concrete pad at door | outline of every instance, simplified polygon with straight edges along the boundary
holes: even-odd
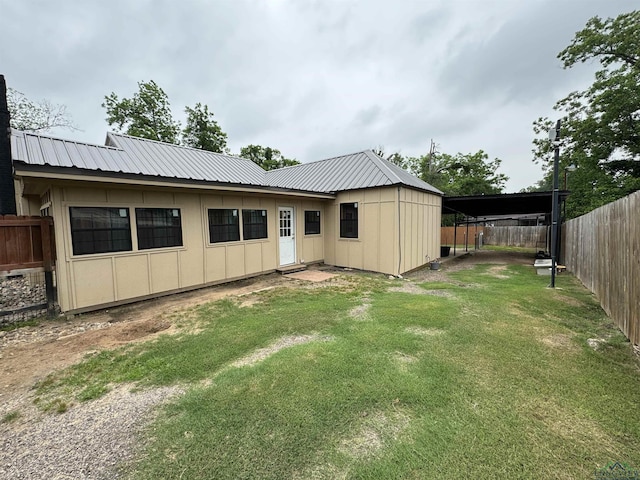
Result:
[[[320,282],[325,281],[336,276],[336,274],[329,273],[316,270],[308,270],[304,271],[298,272],[284,275],[288,278],[293,278],[293,279],[309,281],[314,282]]]

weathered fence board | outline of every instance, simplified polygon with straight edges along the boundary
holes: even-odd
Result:
[[[565,244],[564,260],[568,269],[573,272],[582,283],[597,296],[603,308],[628,338],[635,344],[640,344],[640,191],[629,196],[595,210],[585,215],[567,222],[565,226]]]
[[[42,233],[41,227],[42,221],[42,217],[19,217],[10,215],[0,216],[0,271],[8,271],[18,269],[34,268],[43,266]]]
[[[541,249],[545,249],[547,242],[547,237],[548,227],[544,226],[497,226],[491,227],[487,226],[484,230],[484,236],[483,243],[487,245],[497,245],[508,246],[525,247]]]
[[[454,246],[454,226],[449,227],[441,227],[441,245],[447,245]],[[461,225],[457,227],[457,232],[455,235],[455,240],[458,245],[463,245],[466,243],[467,229],[466,225]],[[468,226],[469,245],[474,245],[475,238],[479,232],[482,232],[484,227],[473,225]]]

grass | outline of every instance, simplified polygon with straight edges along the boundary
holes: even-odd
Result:
[[[3,424],[10,423],[18,419],[21,415],[19,411],[12,411],[5,414],[0,421]]]
[[[32,326],[37,326],[42,322],[43,317],[39,317],[33,319],[6,324],[0,326],[0,331],[8,332],[16,330],[23,327]]]
[[[616,460],[640,468],[640,365],[623,335],[613,327],[591,295],[572,276],[559,276],[557,290],[547,289],[548,278],[536,276],[531,267],[478,265],[475,269],[450,274],[453,281],[422,285],[434,294],[415,294],[387,291],[402,282],[364,276],[349,287],[264,292],[253,307],[243,308],[228,299],[199,308],[196,331],[97,355],[41,384],[38,394],[44,397],[87,400],[103,394],[113,383],[134,382],[144,385],[186,384],[186,394],[165,407],[150,429],[146,445],[129,473],[130,478],[302,479],[521,478],[592,478],[594,470]],[[294,345],[278,351],[253,366],[231,367],[233,362],[286,336],[314,334],[323,339]],[[596,350],[586,344],[589,338],[603,339]]]

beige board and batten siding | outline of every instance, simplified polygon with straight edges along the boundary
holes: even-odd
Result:
[[[401,255],[398,261],[400,268],[400,273],[404,273],[420,267],[440,256],[440,233],[442,200],[441,196],[407,188],[400,188],[400,242],[402,246]]]
[[[440,242],[441,196],[403,187],[392,186],[349,191],[339,193],[335,201],[329,202],[326,207],[325,263],[343,267],[375,271],[395,275],[407,272],[423,265],[438,255]],[[358,239],[340,238],[340,203],[358,203]],[[400,215],[398,224],[398,211]]]
[[[290,202],[270,195],[227,193],[215,194],[194,190],[139,188],[114,188],[110,186],[90,188],[63,185],[51,187],[51,192],[55,230],[58,248],[57,274],[59,303],[62,311],[81,311],[156,296],[160,294],[190,289],[273,271],[278,265],[278,204],[293,204],[298,212],[298,234],[296,247],[299,257],[308,262],[323,260],[324,232],[312,239],[304,237],[304,209],[320,209],[323,215],[322,202],[297,200]],[[84,255],[74,255],[72,247],[69,207],[95,206],[129,208],[132,242],[132,251]],[[209,243],[208,208],[262,209],[267,211],[268,238],[245,241]],[[179,208],[181,213],[183,246],[138,250],[135,220],[135,208]]]

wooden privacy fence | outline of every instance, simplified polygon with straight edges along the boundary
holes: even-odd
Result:
[[[565,224],[564,239],[565,250],[564,257],[567,268],[574,273],[588,289],[595,293],[603,308],[625,335],[635,344],[640,344],[640,191],[629,196],[599,208],[583,216],[569,221]]]
[[[455,234],[455,240],[458,245],[466,245],[467,228],[466,225],[461,225],[457,227],[457,232],[455,232],[454,227],[441,227],[441,245],[445,245],[454,246],[454,232]],[[473,246],[476,237],[479,232],[482,232],[484,227],[475,225],[469,225],[468,232],[469,239],[468,244]]]
[[[55,244],[52,234],[52,228],[53,222],[51,217],[29,217],[10,215],[0,216],[0,275],[9,275],[20,274],[35,269],[43,269],[44,273],[47,302],[46,306],[49,314],[53,314],[55,307],[55,293],[53,281],[53,270],[55,258]],[[18,313],[18,310],[13,310],[0,312],[1,315],[12,315]],[[21,308],[23,310],[34,310],[41,305],[33,305]]]
[[[47,261],[50,266],[54,258],[53,242],[51,236],[51,228],[52,222],[50,217],[30,217],[6,215],[0,217],[0,272],[10,272],[14,270],[34,268],[44,268]]]
[[[498,226],[490,227],[486,226],[484,230],[484,239],[483,243],[487,245],[495,245],[536,248],[544,250],[546,247],[548,226]]]

